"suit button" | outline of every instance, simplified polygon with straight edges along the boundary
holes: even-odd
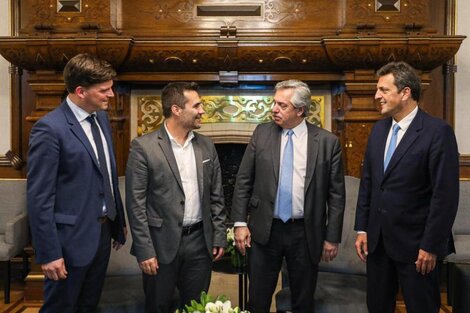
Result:
[[[99,194],[100,196],[104,196],[104,192],[101,191]]]
[[[384,189],[384,188],[380,188],[380,189],[383,193]]]
[[[182,223],[180,222],[179,221],[178,226],[182,226]]]
[[[182,200],[181,202],[180,200],[180,204],[183,205],[186,203]]]

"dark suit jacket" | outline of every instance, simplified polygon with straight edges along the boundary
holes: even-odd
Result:
[[[101,225],[97,220],[103,213],[103,177],[93,149],[80,124],[65,101],[60,106],[39,120],[32,129],[30,136],[28,163],[27,197],[29,218],[35,251],[36,261],[41,264],[47,263],[62,257],[66,260],[66,265],[77,266],[85,266],[90,263],[95,254],[100,241]],[[118,187],[118,181],[110,125],[106,112],[97,112],[97,119],[105,136],[109,149],[114,194],[117,212],[116,220],[112,224],[112,232],[113,238],[124,244],[125,240],[123,229],[125,223],[123,207]]]
[[[307,242],[312,260],[315,264],[319,262],[322,252],[324,239],[337,244],[341,241],[342,228],[345,199],[345,191],[343,169],[340,144],[338,138],[329,132],[307,122],[308,133],[307,164],[304,193],[304,214]],[[271,230],[279,176],[280,158],[280,149],[282,128],[272,122],[264,124],[258,125],[247,147],[237,175],[237,179],[233,198],[231,219],[236,222],[247,222],[253,240],[264,245],[268,242]]]
[[[385,250],[392,259],[402,262],[416,262],[419,249],[436,254],[441,258],[455,251],[451,234],[451,230],[457,210],[459,193],[459,174],[458,151],[455,136],[450,125],[419,110],[396,149],[384,174],[383,167],[384,154],[387,137],[392,123],[392,118],[387,118],[377,122],[370,135],[365,156],[357,207],[355,229],[367,232],[369,252],[373,252],[377,245],[380,233],[382,233]]]
[[[160,129],[144,136],[136,138],[132,141],[126,172],[126,207],[133,238],[132,252],[140,262],[156,256],[159,263],[168,264],[174,259],[178,250],[182,234],[182,227],[184,211],[185,196],[176,160],[172,149],[170,140],[163,125]],[[194,132],[195,136],[192,141],[196,163],[204,233],[208,253],[212,256],[212,247],[226,247],[225,211],[219,160],[214,145],[210,139]]]

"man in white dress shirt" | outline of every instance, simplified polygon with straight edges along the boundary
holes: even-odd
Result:
[[[210,139],[192,131],[201,127],[201,117],[204,112],[196,83],[178,83],[169,83],[162,91],[162,104],[165,123],[156,131],[133,140],[126,170],[126,204],[133,241],[131,253],[135,255],[143,274],[144,291],[146,296],[146,312],[166,313],[175,310],[171,306],[175,287],[179,289],[180,299],[179,308],[181,309],[193,299],[199,299],[201,291],[207,291],[211,279],[212,260],[218,259],[223,255],[226,242],[225,211],[219,160],[214,145]]]

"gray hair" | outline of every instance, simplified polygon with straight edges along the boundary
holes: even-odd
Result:
[[[311,92],[307,84],[299,80],[292,79],[288,80],[282,81],[276,84],[274,90],[275,92],[282,89],[294,89],[294,92],[290,100],[292,104],[295,108],[299,108],[304,107],[304,111],[303,116],[307,115],[309,111],[311,103]]]

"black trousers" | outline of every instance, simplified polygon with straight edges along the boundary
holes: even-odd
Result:
[[[396,299],[399,286],[401,287],[406,307],[408,313],[438,313],[440,308],[440,295],[439,280],[440,262],[433,271],[426,275],[418,274],[415,263],[404,263],[395,261],[388,257],[383,244],[382,238],[380,238],[379,243],[375,251],[367,256],[367,304],[369,309],[369,313],[395,313]]]
[[[77,267],[67,266],[67,260],[65,260],[65,266],[68,273],[67,278],[63,280],[55,281],[46,278],[44,289],[44,303],[40,310],[40,313],[90,313],[95,312],[100,298],[103,286],[111,249],[111,235],[109,222],[102,224],[100,242],[95,256],[90,264],[84,267]]]
[[[277,282],[283,259],[285,257],[287,266],[289,282],[292,298],[291,300],[293,312],[314,312],[314,295],[317,279],[318,265],[312,263],[309,253],[305,233],[305,229],[303,220],[284,223],[280,220],[274,218],[269,241],[265,246],[252,241],[252,246],[249,252],[248,270],[249,278],[249,299],[248,308],[251,313],[266,313],[270,312],[271,301]]]
[[[143,272],[143,285],[146,298],[145,309],[146,313],[165,313],[174,312],[175,308],[171,306],[174,299],[175,289],[177,286],[180,297],[179,306],[180,310],[193,299],[199,300],[201,291],[208,291],[211,277],[212,259],[207,250],[203,230],[202,228],[188,235],[184,236],[183,235],[177,255],[171,263],[167,264],[163,264],[159,263],[159,268],[156,275],[148,275]]]

